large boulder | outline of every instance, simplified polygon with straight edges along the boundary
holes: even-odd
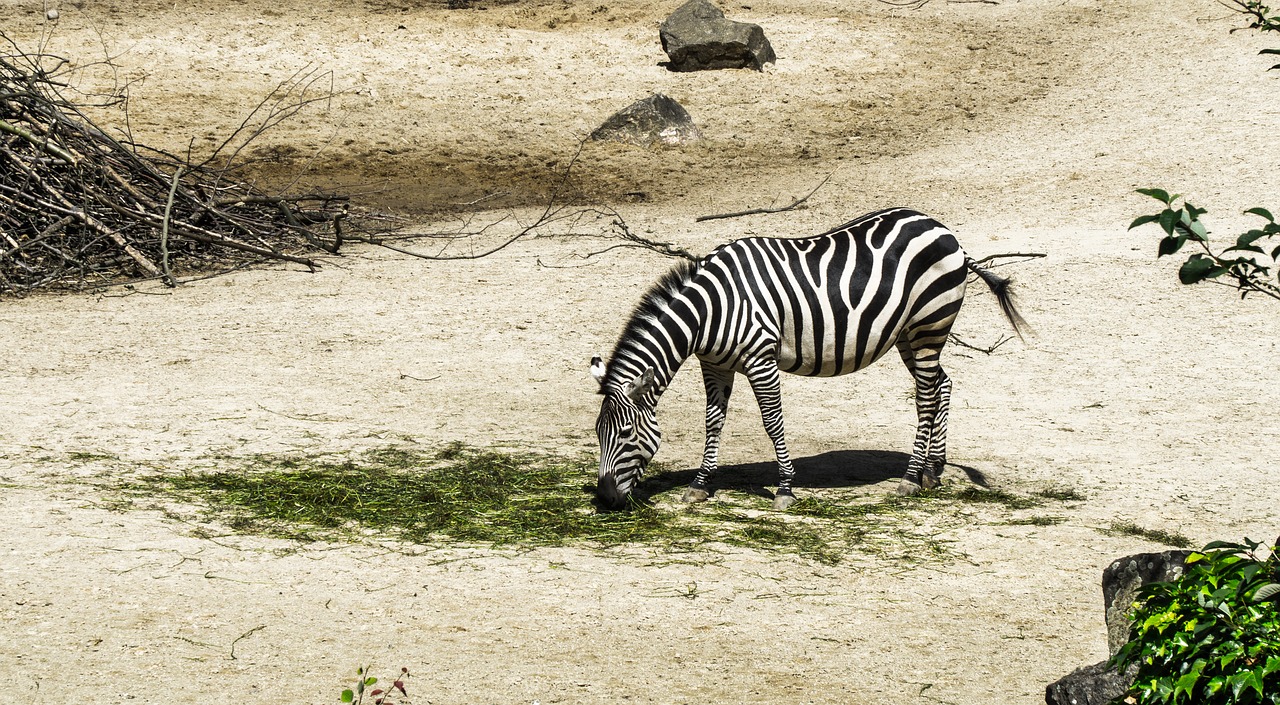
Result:
[[[727,20],[722,10],[708,0],[689,0],[671,14],[660,26],[660,37],[663,49],[670,59],[668,66],[671,70],[681,72],[733,68],[752,68],[760,72],[765,64],[777,62],[774,52],[760,25]]]
[[[1179,579],[1184,573],[1186,560],[1192,551],[1175,550],[1156,553],[1137,554],[1116,560],[1103,571],[1102,585],[1109,651],[1112,656],[1128,641],[1131,611],[1138,589],[1151,582],[1169,582]],[[1138,667],[1133,665],[1123,674],[1109,667],[1107,660],[1078,669],[1047,687],[1045,700],[1048,705],[1104,705],[1123,694],[1133,682]]]
[[[1104,570],[1102,584],[1109,651],[1113,655],[1128,641],[1130,622],[1129,617],[1138,589],[1151,582],[1170,582],[1181,578],[1184,573],[1187,558],[1192,552],[1187,550],[1173,550],[1164,552],[1137,554],[1116,560]]]
[[[1136,665],[1123,674],[1109,667],[1107,660],[1093,665],[1080,668],[1046,687],[1046,705],[1106,705],[1125,692],[1133,681],[1137,669]]]
[[[661,93],[656,93],[651,96],[636,102],[611,116],[589,136],[593,140],[614,140],[648,147],[655,144],[663,146],[680,146],[700,141],[702,136],[689,114],[677,101]]]

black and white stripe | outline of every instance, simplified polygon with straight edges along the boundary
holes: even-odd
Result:
[[[895,346],[915,380],[918,424],[912,455],[898,490],[904,494],[935,485],[945,462],[946,427],[951,384],[938,359],[964,298],[967,273],[973,270],[994,292],[1016,331],[1021,320],[1012,303],[1006,280],[982,269],[964,254],[951,230],[926,215],[902,208],[871,213],[816,237],[793,239],[752,237],[722,245],[697,264],[678,264],[647,292],[629,320],[607,366],[597,357],[591,368],[604,397],[597,426],[601,449],[598,489],[602,501],[619,507],[659,446],[655,404],[684,360],[693,355],[700,360],[707,394],[706,443],[701,468],[684,499],[700,502],[716,469],[721,430],[736,373],[745,375],[759,403],[765,428],[774,445],[780,472],[775,507],[784,508],[791,503],[794,472],[785,442],[778,373],[833,377],[863,369]]]

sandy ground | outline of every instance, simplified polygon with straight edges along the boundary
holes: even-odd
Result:
[[[409,666],[415,703],[1038,703],[1048,682],[1106,656],[1098,576],[1114,557],[1163,546],[1100,531],[1116,520],[1184,534],[1196,542],[1280,534],[1280,514],[1269,468],[1280,434],[1269,370],[1276,353],[1275,303],[1176,283],[1175,262],[1154,260],[1155,234],[1124,229],[1151,206],[1132,189],[1157,184],[1192,195],[1221,235],[1248,227],[1247,206],[1278,206],[1277,76],[1256,52],[1269,44],[1210,1],[1005,0],[996,5],[934,1],[915,11],[867,0],[731,5],[730,16],[763,24],[780,58],[768,72],[666,72],[655,29],[674,3],[525,3],[457,11],[413,1],[63,2],[57,27],[43,21],[42,2],[0,0],[3,32],[86,64],[110,55],[131,87],[130,127],[140,142],[205,151],[280,81],[308,66],[331,72],[335,99],[262,139],[258,156],[285,160],[262,174],[307,170],[306,183],[346,186],[375,208],[418,214],[421,233],[457,225],[440,214],[495,193],[504,206],[472,215],[479,224],[539,201],[582,137],[612,112],[657,90],[681,100],[708,139],[682,152],[587,144],[573,173],[591,201],[617,206],[633,230],[701,252],[742,234],[809,234],[880,206],[912,205],[953,226],[972,255],[1033,251],[1049,257],[1009,269],[1035,336],[987,355],[953,349],[946,361],[955,383],[949,458],[1016,492],[1069,486],[1087,498],[1054,510],[1063,524],[1018,527],[978,510],[939,536],[967,558],[919,566],[859,556],[841,568],[734,548],[689,561],[648,551],[446,549],[411,558],[370,546],[304,546],[252,537],[206,538],[155,510],[114,511],[103,478],[192,466],[212,453],[353,451],[390,442],[508,444],[570,452],[590,451],[597,400],[585,369],[590,355],[609,348],[636,296],[669,262],[637,249],[581,258],[609,243],[585,237],[536,237],[474,262],[430,262],[377,249],[351,249],[315,275],[281,268],[248,271],[181,287],[0,301],[0,621],[0,691],[10,703],[332,703],[358,663],[384,675]],[[907,451],[914,426],[907,374],[893,360],[848,378],[783,380],[790,443],[803,468],[845,451]],[[681,373],[661,404],[665,462],[692,468],[701,449],[701,393],[697,374]],[[731,406],[724,464],[762,463],[771,453],[748,393]],[[955,332],[985,344],[1006,331],[990,295],[973,293]],[[787,203],[833,174],[801,211],[695,224],[696,215]],[[892,492],[893,476],[866,479],[853,468],[846,486],[867,493]],[[86,68],[82,87],[104,86],[105,70]]]

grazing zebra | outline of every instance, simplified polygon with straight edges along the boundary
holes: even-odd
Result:
[[[940,354],[963,301],[968,270],[976,273],[992,290],[1016,333],[1022,320],[1013,305],[1007,280],[984,270],[963,252],[952,232],[931,217],[908,209],[890,209],[868,214],[816,237],[794,239],[750,237],[720,246],[698,263],[679,263],[648,290],[632,314],[607,365],[597,355],[589,368],[603,398],[596,426],[601,449],[597,493],[603,503],[620,508],[660,444],[655,405],[684,360],[694,354],[700,360],[706,393],[706,439],[701,467],[683,497],[686,502],[705,501],[717,463],[721,431],[736,372],[745,375],[757,399],[766,432],[773,443],[780,473],[773,508],[783,510],[795,500],[792,488],[794,470],[785,444],[778,372],[829,377],[862,370],[895,346],[915,380],[918,424],[911,457],[897,492],[908,495],[935,486],[945,463],[945,446],[951,382],[939,363]]]

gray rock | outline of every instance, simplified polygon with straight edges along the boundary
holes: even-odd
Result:
[[[1047,687],[1045,701],[1047,705],[1106,705],[1126,691],[1133,680],[1137,666],[1122,674],[1108,667],[1105,660],[1097,664],[1080,668]]]
[[[1181,578],[1185,569],[1185,561],[1192,551],[1175,550],[1156,553],[1137,554],[1116,560],[1103,571],[1102,585],[1109,651],[1113,655],[1128,641],[1130,614],[1138,589],[1151,582],[1168,582]],[[1047,687],[1045,699],[1047,705],[1105,705],[1124,693],[1132,683],[1137,670],[1136,663],[1122,674],[1109,667],[1107,660],[1093,665],[1078,669]]]
[[[728,20],[720,9],[708,0],[690,0],[673,12],[660,26],[660,37],[663,49],[670,59],[669,69],[680,72],[732,68],[752,68],[760,72],[765,64],[776,62],[776,57],[770,44],[759,25]]]
[[[1130,622],[1129,618],[1138,588],[1152,582],[1167,582],[1179,579],[1184,573],[1186,559],[1192,552],[1187,550],[1173,550],[1164,552],[1137,554],[1116,560],[1104,570],[1102,582],[1105,616],[1107,626],[1109,651],[1113,656],[1128,640]]]
[[[589,136],[593,140],[614,140],[648,147],[654,144],[665,146],[680,146],[700,141],[702,136],[689,114],[677,101],[661,93],[657,93],[647,98],[636,102],[611,116]]]

